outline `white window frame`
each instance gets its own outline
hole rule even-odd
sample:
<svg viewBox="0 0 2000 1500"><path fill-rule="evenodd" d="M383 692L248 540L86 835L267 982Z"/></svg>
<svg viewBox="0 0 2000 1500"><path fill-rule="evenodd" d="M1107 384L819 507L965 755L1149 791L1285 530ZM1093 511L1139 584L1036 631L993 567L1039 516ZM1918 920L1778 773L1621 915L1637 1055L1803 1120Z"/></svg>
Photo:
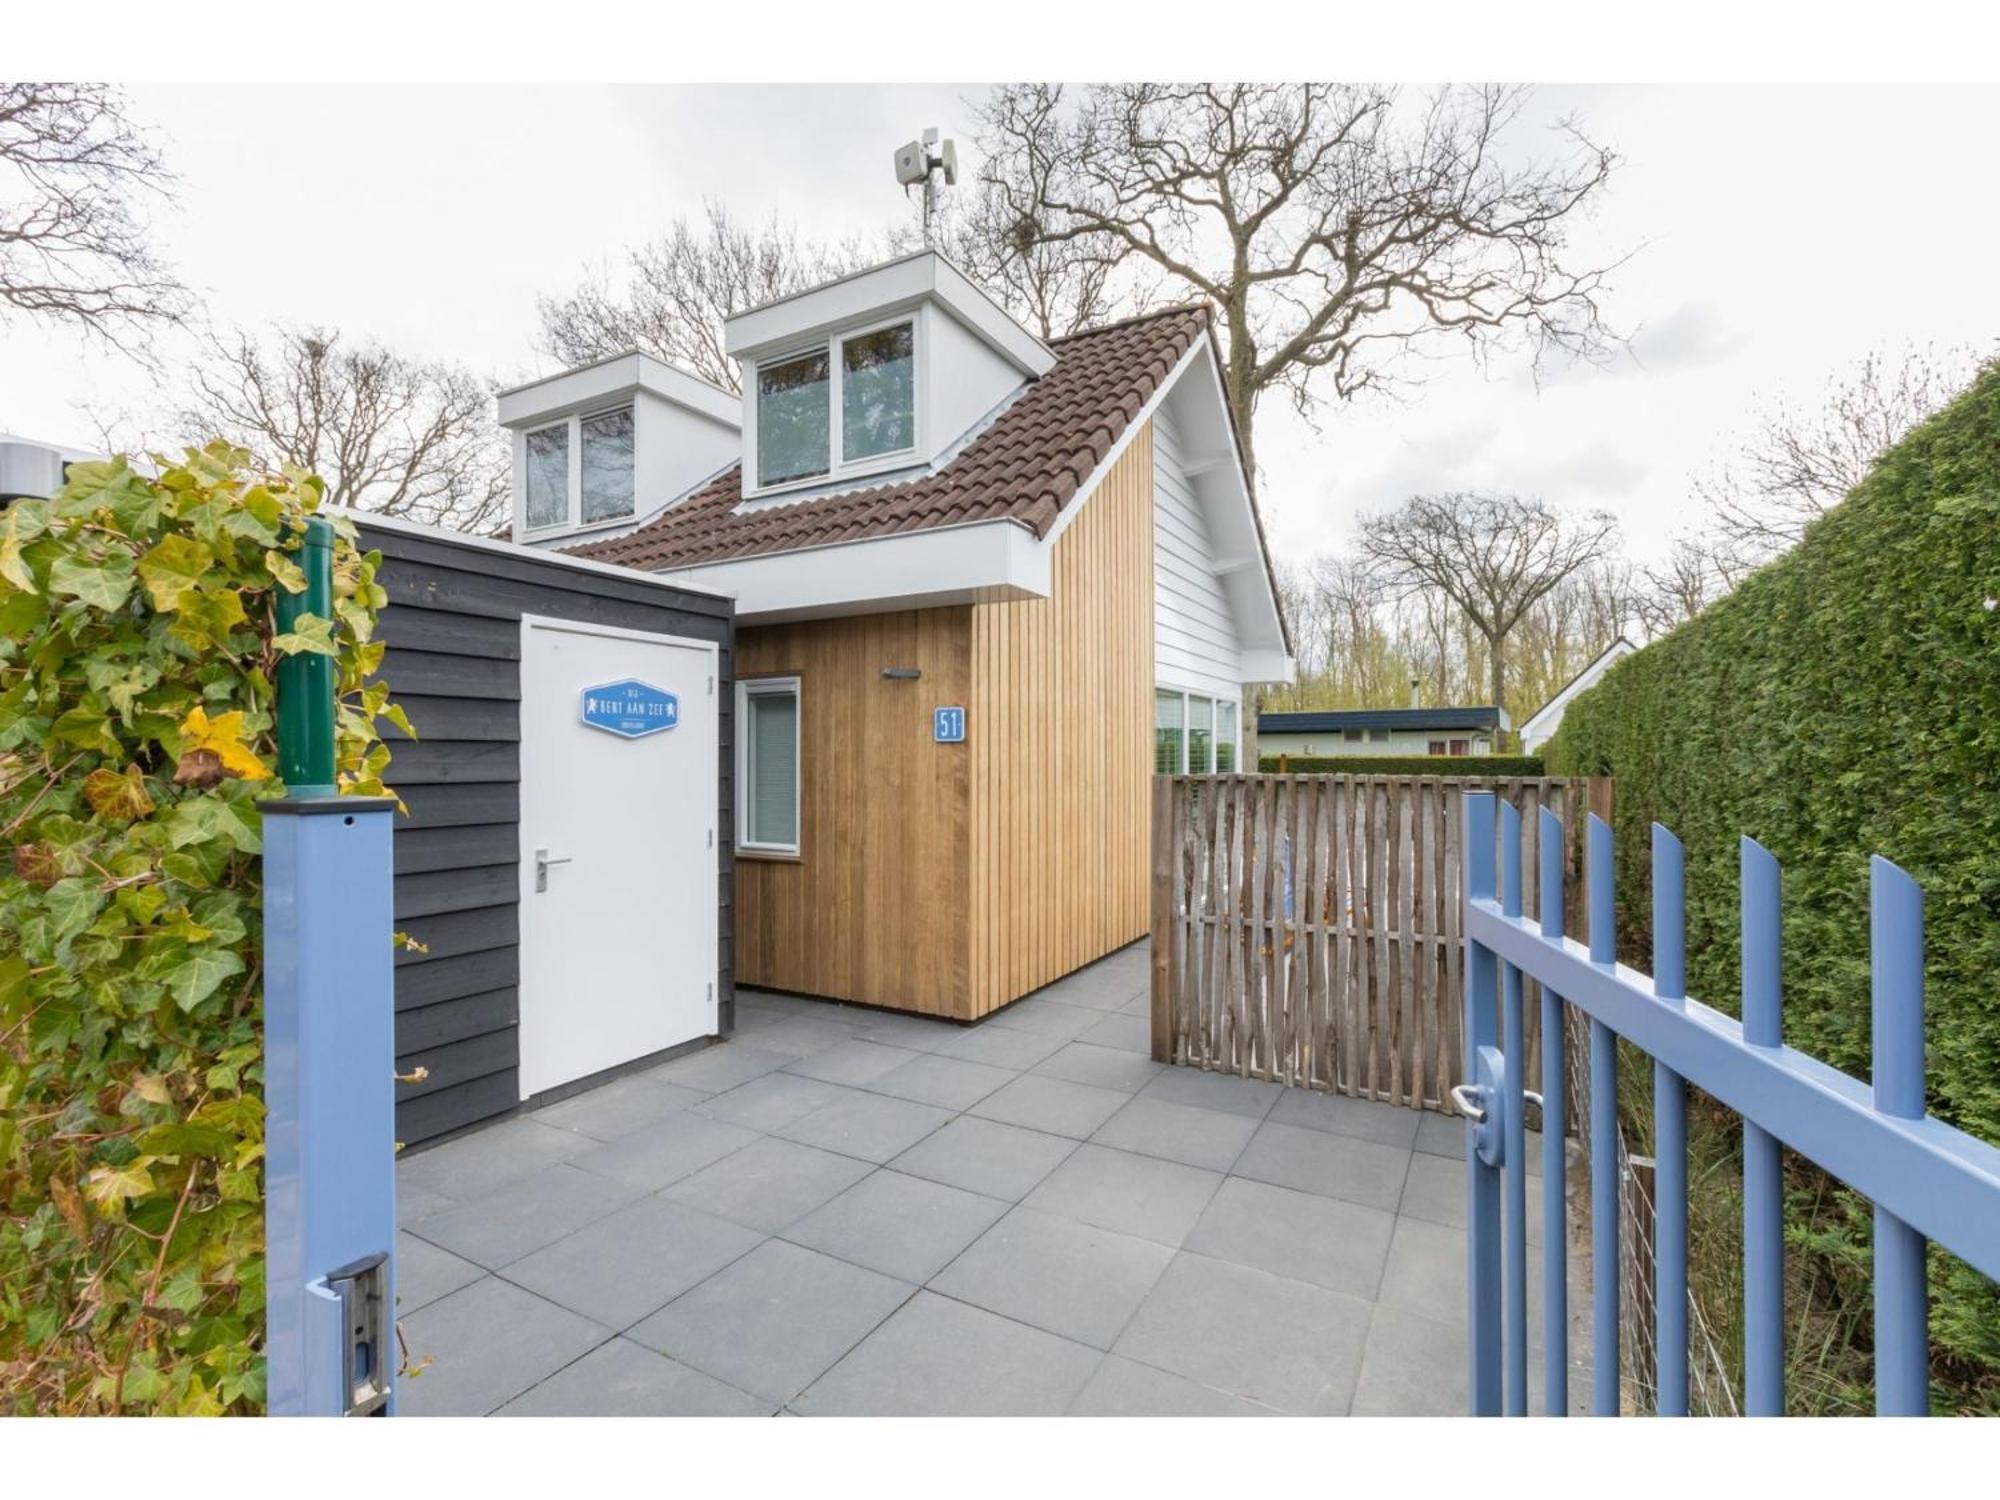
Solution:
<svg viewBox="0 0 2000 1500"><path fill-rule="evenodd" d="M573 413L520 431L516 459L521 536L542 538L632 525L638 514L638 410L636 401L628 399ZM620 411L631 411L633 418L634 475L632 509L622 516L600 518L586 524L582 520L582 423ZM564 521L542 526L530 526L527 487L527 441L532 434L559 428L567 428L566 501Z"/></svg>
<svg viewBox="0 0 2000 1500"><path fill-rule="evenodd" d="M802 851L804 815L802 784L804 725L802 684L798 674L739 678L736 684L736 851L741 854L798 858ZM788 844L755 841L751 838L750 803L751 783L750 762L749 701L752 697L776 695L789 692L795 699L794 806L795 817L794 840Z"/></svg>
<svg viewBox="0 0 2000 1500"><path fill-rule="evenodd" d="M913 309L849 328L743 362L747 406L744 435L748 473L758 482L744 491L747 499L794 492L912 466L922 449L925 429L925 380L928 362L928 321L921 309ZM843 346L850 341L906 324L912 330L912 440L909 446L849 463L844 457L844 379ZM765 485L761 481L761 459L758 448L759 371L823 353L828 359L828 467L826 472Z"/></svg>
<svg viewBox="0 0 2000 1500"><path fill-rule="evenodd" d="M1227 698L1210 691L1197 691L1169 685L1155 685L1155 703L1160 695L1178 696L1181 701L1181 735L1179 764L1173 772L1156 774L1192 774L1188 771L1192 724L1190 698L1200 698L1210 703L1209 772L1195 774L1242 774L1242 740L1243 712L1240 698ZM1215 772L1215 749L1221 741L1219 726L1222 707L1227 703L1235 706L1236 729L1232 747L1236 770L1231 772ZM1152 748L1158 748L1156 739ZM1157 712L1155 722L1157 734Z"/></svg>

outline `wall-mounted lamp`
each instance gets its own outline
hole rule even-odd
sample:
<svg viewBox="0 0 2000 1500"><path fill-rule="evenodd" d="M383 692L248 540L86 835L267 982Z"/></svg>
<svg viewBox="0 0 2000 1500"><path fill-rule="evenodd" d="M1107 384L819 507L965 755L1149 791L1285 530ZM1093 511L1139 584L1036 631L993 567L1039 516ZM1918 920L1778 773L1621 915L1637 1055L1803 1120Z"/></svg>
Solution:
<svg viewBox="0 0 2000 1500"><path fill-rule="evenodd" d="M918 680L921 676L921 669L912 667L883 667L881 671L881 676L886 679L895 680Z"/></svg>

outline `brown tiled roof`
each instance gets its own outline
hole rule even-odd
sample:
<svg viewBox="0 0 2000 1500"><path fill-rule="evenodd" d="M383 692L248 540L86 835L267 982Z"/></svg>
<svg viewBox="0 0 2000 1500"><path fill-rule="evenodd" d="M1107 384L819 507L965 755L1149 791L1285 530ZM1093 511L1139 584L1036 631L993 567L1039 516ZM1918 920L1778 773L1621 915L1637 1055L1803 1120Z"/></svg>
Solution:
<svg viewBox="0 0 2000 1500"><path fill-rule="evenodd" d="M1043 536L1189 348L1207 333L1208 313L1202 307L1179 307L1134 318L1054 342L1057 363L958 454L935 472L915 479L734 513L741 499L741 467L735 466L663 514L629 534L565 549L594 559L651 570L783 551L966 522L1013 518Z"/></svg>

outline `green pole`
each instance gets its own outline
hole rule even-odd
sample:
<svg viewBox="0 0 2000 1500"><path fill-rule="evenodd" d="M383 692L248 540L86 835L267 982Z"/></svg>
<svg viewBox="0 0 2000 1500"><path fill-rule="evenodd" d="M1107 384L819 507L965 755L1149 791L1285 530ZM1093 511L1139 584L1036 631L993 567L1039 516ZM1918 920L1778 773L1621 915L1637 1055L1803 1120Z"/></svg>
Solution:
<svg viewBox="0 0 2000 1500"><path fill-rule="evenodd" d="M311 651L280 658L276 685L280 774L289 800L338 795L335 777L335 663L332 657ZM330 522L317 516L306 519L304 541L295 557L306 577L306 589L297 595L279 586L276 598L276 619L279 632L291 631L303 613L333 619L332 559L334 535Z"/></svg>

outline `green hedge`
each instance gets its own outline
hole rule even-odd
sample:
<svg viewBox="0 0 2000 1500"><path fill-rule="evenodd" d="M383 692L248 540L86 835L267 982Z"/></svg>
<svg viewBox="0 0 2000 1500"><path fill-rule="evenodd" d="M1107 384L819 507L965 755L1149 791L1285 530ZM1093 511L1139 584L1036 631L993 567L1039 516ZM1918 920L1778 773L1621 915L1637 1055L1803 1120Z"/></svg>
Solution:
<svg viewBox="0 0 2000 1500"><path fill-rule="evenodd" d="M1543 758L1530 755L1499 755L1460 757L1426 756L1316 756L1288 755L1283 758L1286 774L1331 774L1470 777L1479 778L1537 777L1545 775ZM1260 758L1259 771L1274 774L1280 771L1280 756L1265 755Z"/></svg>
<svg viewBox="0 0 2000 1500"><path fill-rule="evenodd" d="M1868 855L1876 851L1905 868L1926 891L1929 1099L1936 1114L1990 1141L2000 1142L2000 738L2000 365L1990 366L1955 403L1888 452L1848 501L1811 526L1803 542L1686 626L1618 663L1597 686L1571 703L1547 759L1558 772L1615 776L1622 941L1636 961L1648 951L1648 824L1658 819L1687 845L1688 977L1692 994L1734 1012L1738 992L1737 835L1762 841L1784 865L1785 1038L1859 1078L1869 1075ZM1945 1358L1963 1360L1978 1406L2000 1400L2000 1296L1956 1265L1933 1313L1933 1332Z"/></svg>

